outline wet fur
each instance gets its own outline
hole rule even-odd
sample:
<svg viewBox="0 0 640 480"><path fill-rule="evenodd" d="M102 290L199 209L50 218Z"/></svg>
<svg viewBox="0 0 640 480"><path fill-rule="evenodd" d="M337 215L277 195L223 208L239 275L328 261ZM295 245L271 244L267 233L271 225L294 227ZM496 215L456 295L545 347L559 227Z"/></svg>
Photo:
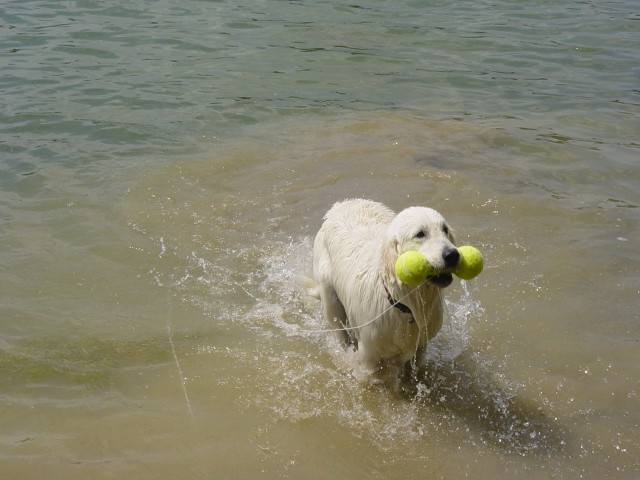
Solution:
<svg viewBox="0 0 640 480"><path fill-rule="evenodd" d="M442 326L443 316L443 300L441 288L429 282L425 282L417 288L405 286L395 277L394 268L397 257L408 250L419 250L434 267L445 267L446 254L456 250L452 233L443 217L433 209L422 207L409 207L397 215L381 203L359 199L338 202L328 211L314 242L314 274L317 291L327 320L333 328L352 327L350 331L342 330L338 333L342 341L356 344L359 362L367 371L375 371L386 365L402 366L426 347L427 341L435 336ZM409 307L412 313L404 313L390 305L385 287L394 299Z"/></svg>

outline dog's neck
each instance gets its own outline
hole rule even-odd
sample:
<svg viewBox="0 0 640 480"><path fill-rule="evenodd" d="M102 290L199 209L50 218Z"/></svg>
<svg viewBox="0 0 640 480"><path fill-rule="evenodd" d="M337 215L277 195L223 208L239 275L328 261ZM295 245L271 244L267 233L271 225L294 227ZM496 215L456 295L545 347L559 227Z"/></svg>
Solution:
<svg viewBox="0 0 640 480"><path fill-rule="evenodd" d="M409 314L410 316L409 323L415 323L415 319L411 310L408 306L397 301L393 298L387 286L383 282L383 287L386 294L388 300L392 307L397 308L401 312L405 314Z"/></svg>

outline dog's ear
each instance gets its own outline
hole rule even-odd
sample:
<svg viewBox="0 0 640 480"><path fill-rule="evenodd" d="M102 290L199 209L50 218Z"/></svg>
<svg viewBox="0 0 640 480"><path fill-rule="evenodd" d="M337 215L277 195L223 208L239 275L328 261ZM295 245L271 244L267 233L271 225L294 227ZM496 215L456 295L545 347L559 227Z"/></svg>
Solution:
<svg viewBox="0 0 640 480"><path fill-rule="evenodd" d="M399 255L403 252L399 251L401 250L401 244L397 237L394 236L391 240L391 245L393 250Z"/></svg>
<svg viewBox="0 0 640 480"><path fill-rule="evenodd" d="M397 254L401 254L400 250L401 248L401 244L400 240L397 235L391 229L387 229L385 233L384 239L383 241L385 246L384 249L387 255L392 255L393 253Z"/></svg>

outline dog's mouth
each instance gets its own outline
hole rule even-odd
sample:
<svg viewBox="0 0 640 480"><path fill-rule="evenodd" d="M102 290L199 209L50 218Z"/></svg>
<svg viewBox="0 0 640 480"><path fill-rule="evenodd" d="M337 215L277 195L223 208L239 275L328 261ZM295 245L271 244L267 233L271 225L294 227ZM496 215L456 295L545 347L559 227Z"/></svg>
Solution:
<svg viewBox="0 0 640 480"><path fill-rule="evenodd" d="M451 273L443 273L436 275L432 276L427 279L430 283L440 288L445 288L449 286L453 281L453 277Z"/></svg>

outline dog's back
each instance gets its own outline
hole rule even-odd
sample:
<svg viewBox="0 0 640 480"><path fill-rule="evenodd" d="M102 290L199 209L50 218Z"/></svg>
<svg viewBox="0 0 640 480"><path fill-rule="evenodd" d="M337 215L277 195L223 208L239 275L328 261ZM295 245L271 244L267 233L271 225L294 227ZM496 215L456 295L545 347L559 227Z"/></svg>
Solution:
<svg viewBox="0 0 640 480"><path fill-rule="evenodd" d="M324 223L322 229L326 230L329 236L337 235L341 237L348 237L350 241L365 240L369 239L371 234L384 231L385 227L394 218L395 213L383 204L369 200L361 199L351 199L335 203L332 207L326 214Z"/></svg>

